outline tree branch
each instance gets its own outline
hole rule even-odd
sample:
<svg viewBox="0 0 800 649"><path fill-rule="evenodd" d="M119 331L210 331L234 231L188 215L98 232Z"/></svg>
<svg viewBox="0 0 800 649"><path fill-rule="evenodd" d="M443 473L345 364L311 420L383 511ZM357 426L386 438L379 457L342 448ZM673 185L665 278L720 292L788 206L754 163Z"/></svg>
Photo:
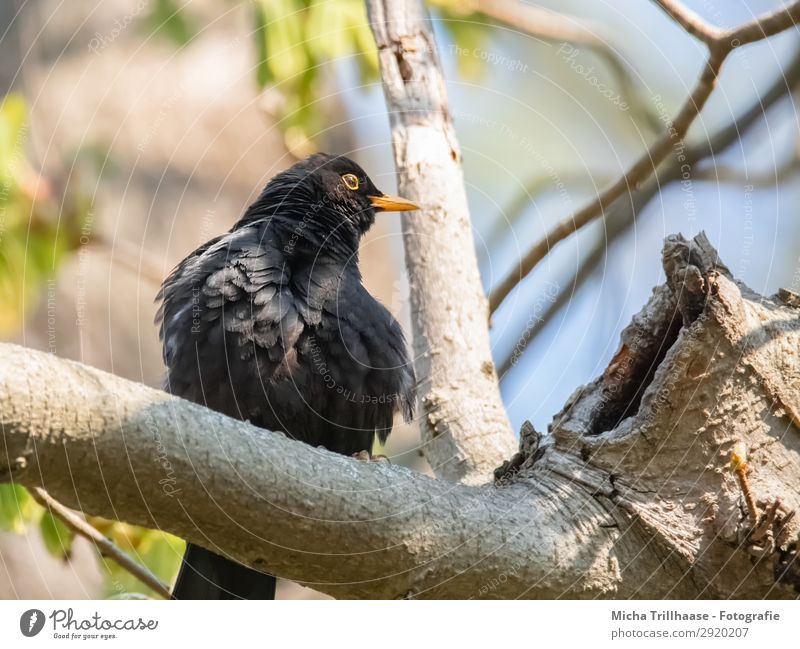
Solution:
<svg viewBox="0 0 800 649"><path fill-rule="evenodd" d="M63 505L40 487L33 487L30 491L32 497L42 506L47 509L78 535L82 536L94 544L101 555L109 558L148 587L166 599L171 599L170 588L145 566L137 562L125 553L110 540L76 513Z"/></svg>
<svg viewBox="0 0 800 649"><path fill-rule="evenodd" d="M647 178L666 157L672 148L684 138L690 126L713 91L722 61L719 57L712 56L707 62L696 86L685 102L667 131L661 134L651 146L624 175L587 205L559 223L541 240L528 251L520 262L518 270L509 274L489 295L490 311L495 311L521 280L526 275L549 253L552 247L603 214L604 210L618 198L631 189L638 183Z"/></svg>
<svg viewBox="0 0 800 649"><path fill-rule="evenodd" d="M503 239L524 214L528 207L537 201L539 197L556 189L553 182L553 177L557 177L564 187L575 188L594 188L598 183L605 184L612 178L606 178L604 173L599 171L589 171L577 169L566 169L561 171L538 173L526 180L521 188L501 211L497 216L485 238L485 243L482 247L484 251L490 251L496 249L501 243Z"/></svg>
<svg viewBox="0 0 800 649"><path fill-rule="evenodd" d="M800 4L797 0L778 9L765 13L738 27L730 29L723 29L710 24L676 0L654 0L664 11L688 33L707 44L712 49L728 50L767 38L781 32L800 21Z"/></svg>
<svg viewBox="0 0 800 649"><path fill-rule="evenodd" d="M438 476L471 483L483 481L514 450L516 443L501 400L489 342L486 300L479 275L457 141L448 110L445 86L427 13L421 0L398 1L368 0L367 9L378 49L390 124L400 193L423 205L423 212L403 215L403 230L409 282L415 361L423 412L422 425L423 449Z"/></svg>
<svg viewBox="0 0 800 649"><path fill-rule="evenodd" d="M595 49L608 51L607 40L601 37L602 28L598 25L553 11L516 0L466 0L458 8L466 12L480 13L490 18L541 39L554 42L567 42Z"/></svg>
<svg viewBox="0 0 800 649"><path fill-rule="evenodd" d="M590 598L615 587L618 576L601 557L614 550L607 515L586 490L544 477L535 484L473 487L435 480L400 467L346 458L224 416L197 405L83 365L10 344L0 344L0 418L4 443L0 447L0 479L45 489L58 500L89 513L167 531L222 554L339 597L458 597L503 596L503 590L480 591L515 564L520 569L504 586L521 591L534 584L530 597L554 597L566 592ZM559 549L574 542L575 552Z"/></svg>
<svg viewBox="0 0 800 649"><path fill-rule="evenodd" d="M800 2L795 2L784 8L763 16L739 28L718 33L695 15L673 0L655 0L659 5L683 27L709 45L709 55L698 82L674 119L649 148L619 180L602 192L590 203L554 227L522 257L517 269L508 274L491 292L489 300L490 311L494 312L518 284L550 251L555 245L603 214L605 209L628 190L648 179L666 157L672 148L680 145L714 89L717 77L726 58L734 48L768 37L786 29L800 20Z"/></svg>
<svg viewBox="0 0 800 649"><path fill-rule="evenodd" d="M659 7L688 33L710 46L715 44L725 33L725 31L708 23L697 14L691 10L685 7L679 2L675 0L654 0Z"/></svg>
<svg viewBox="0 0 800 649"><path fill-rule="evenodd" d="M800 2L795 1L774 11L764 14L737 28L730 30L721 36L720 40L729 42L731 47L738 47L764 39L781 32L800 21Z"/></svg>
<svg viewBox="0 0 800 649"><path fill-rule="evenodd" d="M607 212L604 236L595 244L590 253L556 297L547 307L531 329L520 333L518 337L520 341L500 364L498 373L502 380L527 350L532 342L555 316L593 275L604 258L608 243L622 237L631 227L642 210L668 185L680 179L682 163L678 156L673 156L664 162L656 174L639 187L617 199ZM693 170L698 163L725 150L732 145L761 117L780 99L791 93L800 81L800 49L763 94L755 98L749 107L729 123L719 128L703 141L687 147L685 153L685 164ZM514 209L522 209L518 204Z"/></svg>

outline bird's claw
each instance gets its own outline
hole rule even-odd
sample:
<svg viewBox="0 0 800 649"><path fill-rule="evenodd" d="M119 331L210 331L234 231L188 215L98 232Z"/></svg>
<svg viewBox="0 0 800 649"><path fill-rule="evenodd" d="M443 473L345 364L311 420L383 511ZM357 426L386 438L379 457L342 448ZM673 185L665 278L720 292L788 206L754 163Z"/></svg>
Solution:
<svg viewBox="0 0 800 649"><path fill-rule="evenodd" d="M391 463L388 457L382 454L376 455L371 455L367 450L362 450L352 455L353 458L363 461L382 462L386 462Z"/></svg>

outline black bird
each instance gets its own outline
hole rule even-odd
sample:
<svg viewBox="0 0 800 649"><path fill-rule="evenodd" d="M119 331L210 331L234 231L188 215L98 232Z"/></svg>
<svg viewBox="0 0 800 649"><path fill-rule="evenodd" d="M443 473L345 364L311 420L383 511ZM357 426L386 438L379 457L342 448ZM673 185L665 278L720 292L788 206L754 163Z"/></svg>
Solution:
<svg viewBox="0 0 800 649"><path fill-rule="evenodd" d="M408 422L414 413L415 379L400 324L363 286L358 264L358 240L372 226L377 211L418 210L412 202L381 193L360 166L345 157L318 153L276 175L230 231L204 244L178 264L162 286L157 298L161 302L157 317L163 346L167 391L269 430L281 431L298 440L347 455L371 451L375 435L383 443L392 429L394 415L399 409ZM177 599L273 599L276 579L189 543L172 596Z"/></svg>

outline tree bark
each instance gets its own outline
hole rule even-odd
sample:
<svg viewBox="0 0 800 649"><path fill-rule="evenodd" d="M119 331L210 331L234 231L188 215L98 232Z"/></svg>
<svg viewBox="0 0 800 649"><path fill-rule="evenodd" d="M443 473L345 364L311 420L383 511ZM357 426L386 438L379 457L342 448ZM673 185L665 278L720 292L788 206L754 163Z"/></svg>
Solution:
<svg viewBox="0 0 800 649"><path fill-rule="evenodd" d="M400 194L418 202L424 210L403 216L404 243L409 280L414 353L422 410L422 442L424 451L437 476L470 484L484 482L494 468L517 446L502 403L489 343L487 302L480 279L457 142L448 107L444 80L426 10L421 0L367 0L367 8L378 51L390 122Z"/></svg>
<svg viewBox="0 0 800 649"><path fill-rule="evenodd" d="M620 350L602 376L577 391L551 425L551 435L543 439L527 428L520 450L494 484L474 486L434 480L400 467L360 461L315 449L151 389L82 365L11 345L0 345L0 479L43 488L61 501L85 512L166 530L247 563L340 597L533 598L573 597L676 598L711 597L797 597L800 586L797 552L798 524L787 513L800 505L800 310L792 293L765 299L733 280L703 235L690 242L671 236L664 245L666 280L623 334ZM782 499L775 520L754 533L730 455L743 444L749 449L749 487L763 521L768 502Z"/></svg>

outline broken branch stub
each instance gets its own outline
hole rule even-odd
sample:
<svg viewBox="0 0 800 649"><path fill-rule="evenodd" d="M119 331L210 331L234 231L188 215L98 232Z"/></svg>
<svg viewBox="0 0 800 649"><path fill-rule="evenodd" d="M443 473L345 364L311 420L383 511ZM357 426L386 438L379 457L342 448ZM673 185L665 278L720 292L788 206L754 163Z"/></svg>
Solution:
<svg viewBox="0 0 800 649"><path fill-rule="evenodd" d="M796 561L798 526L791 513L800 506L800 414L800 312L775 298L763 298L732 277L703 233L689 241L678 235L667 239L663 250L667 284L654 289L651 299L622 333L622 344L603 375L577 391L551 425L552 440L544 459L533 468L555 470L594 489L608 499L609 507L626 512L630 522L669 552L707 596L759 597L778 594L779 582L800 585ZM754 533L736 474L729 463L736 444L749 448L749 484L758 505L759 535ZM769 527L780 542L766 548L753 542ZM579 458L586 465L563 471L564 457Z"/></svg>

